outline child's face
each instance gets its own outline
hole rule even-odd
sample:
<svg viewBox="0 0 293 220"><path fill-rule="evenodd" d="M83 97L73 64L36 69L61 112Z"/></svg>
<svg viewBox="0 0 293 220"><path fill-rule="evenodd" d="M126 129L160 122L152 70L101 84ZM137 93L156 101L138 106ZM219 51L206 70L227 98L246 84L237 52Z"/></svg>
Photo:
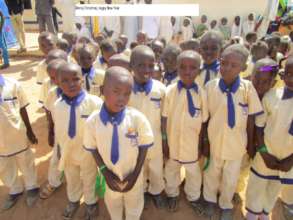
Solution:
<svg viewBox="0 0 293 220"><path fill-rule="evenodd" d="M184 19L183 24L184 27L186 27L190 25L190 23L189 19Z"/></svg>
<svg viewBox="0 0 293 220"><path fill-rule="evenodd" d="M106 62L107 64L109 61L110 57L114 55L115 53L115 51L113 50L109 50L111 51L101 51L102 53L102 55L104 59Z"/></svg>
<svg viewBox="0 0 293 220"><path fill-rule="evenodd" d="M143 54L140 56L136 57L132 66L132 68L134 75L135 81L142 84L147 82L151 77L154 70L155 59L154 56L153 56L149 54Z"/></svg>
<svg viewBox="0 0 293 220"><path fill-rule="evenodd" d="M267 92L273 87L275 82L274 83L273 73L267 72L262 72L258 70L256 70L256 71L252 76L252 82L257 92L259 97L263 97L265 94Z"/></svg>
<svg viewBox="0 0 293 220"><path fill-rule="evenodd" d="M207 17L203 15L201 18L201 23L206 23L207 21Z"/></svg>
<svg viewBox="0 0 293 220"><path fill-rule="evenodd" d="M227 20L228 19L225 18L221 19L221 23L222 25L226 25L227 24Z"/></svg>
<svg viewBox="0 0 293 220"><path fill-rule="evenodd" d="M167 53L162 56L162 60L165 70L165 71L169 72L173 72L177 70L177 66L176 62L177 56L175 54L171 53Z"/></svg>
<svg viewBox="0 0 293 220"><path fill-rule="evenodd" d="M194 58L187 57L179 60L178 63L177 67L179 76L182 81L184 85L189 86L193 83L197 75L199 74L200 70L200 62Z"/></svg>
<svg viewBox="0 0 293 220"><path fill-rule="evenodd" d="M283 77L281 78L283 79L285 84L289 89L293 91L293 64L289 64L289 65L287 64L285 68L285 72Z"/></svg>
<svg viewBox="0 0 293 220"><path fill-rule="evenodd" d="M125 108L125 107L128 103L132 90L132 85L131 81L128 80L123 82L115 80L110 84L108 84L108 86L103 87L103 93L105 102L107 109L113 113L115 113L119 112Z"/></svg>
<svg viewBox="0 0 293 220"><path fill-rule="evenodd" d="M76 97L82 89L82 76L81 72L73 71L65 71L67 72L60 73L60 75L58 79L59 83L59 86L64 94L70 98Z"/></svg>
<svg viewBox="0 0 293 220"><path fill-rule="evenodd" d="M220 55L221 49L220 43L216 39L208 38L200 43L200 51L203 59L206 64L211 64L215 61L219 59Z"/></svg>
<svg viewBox="0 0 293 220"><path fill-rule="evenodd" d="M138 33L137 36L137 43L141 45L147 44L146 43L147 39L145 34L143 33Z"/></svg>
<svg viewBox="0 0 293 220"><path fill-rule="evenodd" d="M79 52L78 57L78 61L79 65L83 68L87 68L85 69L91 68L95 60L94 52L93 51L89 51L83 50Z"/></svg>
<svg viewBox="0 0 293 220"><path fill-rule="evenodd" d="M238 16L236 17L235 17L234 21L237 26L241 25L240 24L240 17Z"/></svg>
<svg viewBox="0 0 293 220"><path fill-rule="evenodd" d="M57 69L53 68L47 71L51 81L56 85L58 85L57 78Z"/></svg>
<svg viewBox="0 0 293 220"><path fill-rule="evenodd" d="M161 61L160 60L163 50L163 45L159 42L155 42L154 44L153 42L152 48L155 54L155 57L157 61Z"/></svg>
<svg viewBox="0 0 293 220"><path fill-rule="evenodd" d="M253 47L251 51L252 57L254 61L257 61L261 59L266 57L267 55L267 49L263 47Z"/></svg>
<svg viewBox="0 0 293 220"><path fill-rule="evenodd" d="M221 74L224 81L230 83L234 82L234 81L242 70L244 70L245 62L242 56L239 54L235 52L231 51L232 52L224 52L221 58L221 62L220 69Z"/></svg>
<svg viewBox="0 0 293 220"><path fill-rule="evenodd" d="M56 48L56 46L53 40L53 38L52 40L49 36L48 38L46 38L39 40L39 47L43 54L46 55L51 51L51 50Z"/></svg>

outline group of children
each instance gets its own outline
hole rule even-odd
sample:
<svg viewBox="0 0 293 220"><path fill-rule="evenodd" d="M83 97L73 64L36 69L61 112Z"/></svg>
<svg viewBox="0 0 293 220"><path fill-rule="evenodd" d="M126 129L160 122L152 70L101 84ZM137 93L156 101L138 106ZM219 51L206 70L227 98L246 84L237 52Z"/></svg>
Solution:
<svg viewBox="0 0 293 220"><path fill-rule="evenodd" d="M217 205L221 211L221 219L233 219L233 201L238 194L237 185L249 176L246 195L247 220L268 219L281 191L285 217L292 220L293 200L293 57L288 57L280 79L278 75L280 65L276 62L281 40L277 33L264 40L243 45L236 40L225 42L221 33L213 30L204 33L200 39L190 39L177 45L154 39L150 43L141 31L137 35L137 42L131 42L131 49L127 49L127 37L123 34L114 42L99 35L94 41L84 37L77 39L74 33L64 33L59 40L52 33L42 32L39 37L39 45L46 58L37 66L37 82L40 86L40 102L45 110L48 123L48 142L53 152L49 166L48 181L39 192L32 153L26 142L26 135L32 144L38 142L32 130L25 108L28 104L19 83L1 75L1 135L0 176L6 186L11 189L2 209L10 209L24 191L17 177L18 168L22 171L27 192L27 204L32 207L38 197L47 199L66 181L68 203L63 214L64 219L72 219L79 206L82 195L86 206L86 219L94 219L98 213L98 199L103 197L111 219L140 219L144 207L151 198L158 209L165 207L172 213L178 210L180 187L184 177L184 191L190 205L198 215L214 216ZM284 86L275 89L282 79Z"/></svg>

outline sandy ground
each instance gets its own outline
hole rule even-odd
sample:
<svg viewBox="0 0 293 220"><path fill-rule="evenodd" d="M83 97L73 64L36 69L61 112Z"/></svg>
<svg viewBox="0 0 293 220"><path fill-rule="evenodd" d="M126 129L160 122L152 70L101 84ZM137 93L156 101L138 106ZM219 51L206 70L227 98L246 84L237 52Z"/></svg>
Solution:
<svg viewBox="0 0 293 220"><path fill-rule="evenodd" d="M28 110L33 129L38 138L39 142L38 145L32 146L35 152L36 164L38 172L38 180L40 185L44 184L47 179L47 175L48 163L51 155L50 151L51 149L47 143L47 126L44 112L39 107L37 102L39 94L38 88L35 82L35 73L34 68L40 60L36 58L30 59L24 59L11 59L11 67L1 72L7 76L14 78L20 81L25 90L31 104L29 105ZM66 205L67 201L64 184L52 197L47 200L39 200L33 208L29 208L26 206L24 196L19 200L16 206L6 212L0 213L0 220L57 220L62 219L61 215ZM200 220L205 218L197 216L188 204L182 193L179 208L179 212L169 214L166 210L156 210L152 203L150 205L143 213L141 220L175 220L179 219L190 220ZM102 200L99 201L100 209L99 219L106 220L110 219L108 213ZM284 220L281 216L281 209L280 202L278 202L275 207L272 218L274 220ZM2 182L0 180L0 205L1 205L8 193L8 189L4 187ZM235 207L235 220L239 220L244 219L242 214L243 212L242 204ZM82 204L75 218L76 219L83 219L84 211L84 204Z"/></svg>

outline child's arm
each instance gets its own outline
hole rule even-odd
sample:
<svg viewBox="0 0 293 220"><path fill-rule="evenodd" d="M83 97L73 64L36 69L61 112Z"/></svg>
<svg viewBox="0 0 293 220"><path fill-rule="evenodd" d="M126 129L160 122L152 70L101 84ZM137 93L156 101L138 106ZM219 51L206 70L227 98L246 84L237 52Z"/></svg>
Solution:
<svg viewBox="0 0 293 220"><path fill-rule="evenodd" d="M54 123L52 117L51 112L46 109L45 110L48 123L48 142L49 146L53 147L54 145Z"/></svg>
<svg viewBox="0 0 293 220"><path fill-rule="evenodd" d="M127 192L132 189L135 184L140 173L142 169L145 159L147 151L147 148L140 147L139 150L139 154L137 160L136 166L133 172L129 175L127 177L123 182L127 183L126 187L123 190L123 192Z"/></svg>
<svg viewBox="0 0 293 220"><path fill-rule="evenodd" d="M262 146L265 146L264 137L264 132L262 128L257 128L256 132L257 136L257 140L259 145L257 146L259 146L256 150L260 153L267 167L274 170L278 170L279 168L279 162L277 158L276 157L272 155L267 152L259 152L262 150L260 150Z"/></svg>
<svg viewBox="0 0 293 220"><path fill-rule="evenodd" d="M163 154L164 158L168 159L169 157L169 148L167 138L167 118L165 117L161 117L161 124L162 140Z"/></svg>
<svg viewBox="0 0 293 220"><path fill-rule="evenodd" d="M247 152L250 158L254 158L255 154L256 154L256 150L254 144L254 128L255 120L255 116L248 116L247 125L247 135L248 139L247 148Z"/></svg>
<svg viewBox="0 0 293 220"><path fill-rule="evenodd" d="M202 153L205 157L209 157L210 155L210 146L208 138L208 133L207 129L208 127L208 123L209 121L206 122L202 124L202 129L201 134L202 132Z"/></svg>
<svg viewBox="0 0 293 220"><path fill-rule="evenodd" d="M26 107L22 107L21 109L20 107L20 114L23 121L26 127L27 132L27 136L31 143L33 144L37 144L38 142L38 141L31 127L30 121L26 110Z"/></svg>
<svg viewBox="0 0 293 220"><path fill-rule="evenodd" d="M105 164L102 158L97 150L93 151L91 151L92 154L96 163L99 168L104 167L105 167L103 171L101 171L103 174L106 180L107 185L109 186L111 190L118 192L122 192L121 189L121 182L119 178L105 166Z"/></svg>
<svg viewBox="0 0 293 220"><path fill-rule="evenodd" d="M287 172L291 170L293 166L293 154L290 155L290 156L280 161L279 162L279 170L284 171L282 172Z"/></svg>

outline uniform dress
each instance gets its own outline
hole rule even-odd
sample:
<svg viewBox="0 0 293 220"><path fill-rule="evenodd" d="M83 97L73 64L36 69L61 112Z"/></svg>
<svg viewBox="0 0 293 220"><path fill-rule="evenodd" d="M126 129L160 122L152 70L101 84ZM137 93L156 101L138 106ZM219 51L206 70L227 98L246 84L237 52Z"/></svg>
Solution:
<svg viewBox="0 0 293 220"><path fill-rule="evenodd" d="M179 76L177 74L177 70L173 72L164 72L162 82L163 80L163 84L166 86L168 86L174 83L177 83L178 79L179 81Z"/></svg>
<svg viewBox="0 0 293 220"><path fill-rule="evenodd" d="M82 72L84 80L83 87L87 92L93 95L100 96L101 96L101 87L103 84L104 79L105 75L105 71L101 69L96 69L93 65L89 70L82 68Z"/></svg>
<svg viewBox="0 0 293 220"><path fill-rule="evenodd" d="M207 65L209 64L203 64L200 74L196 77L196 80L197 84L203 88L205 87L206 83L210 82L209 81L219 77L220 76L219 72L220 68L220 62L217 60L212 63L213 64Z"/></svg>
<svg viewBox="0 0 293 220"><path fill-rule="evenodd" d="M264 96L262 101L265 113L261 116L257 117L256 121L256 125L261 128L264 128L264 141L269 153L281 160L293 154L293 114L292 110L293 104L293 92L284 87L276 90L272 90ZM266 214L270 213L283 186L292 186L293 182L293 169L287 172L283 172L278 170L274 170L267 168L259 152L253 160L247 189L246 199L246 206L247 210L258 215L262 213Z"/></svg>

